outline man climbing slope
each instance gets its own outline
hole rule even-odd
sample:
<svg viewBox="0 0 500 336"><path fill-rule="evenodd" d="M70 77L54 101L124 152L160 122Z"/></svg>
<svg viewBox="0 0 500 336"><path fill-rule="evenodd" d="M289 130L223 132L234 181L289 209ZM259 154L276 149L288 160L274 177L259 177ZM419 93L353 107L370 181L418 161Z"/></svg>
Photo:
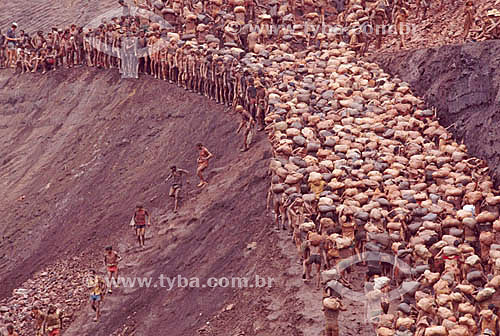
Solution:
<svg viewBox="0 0 500 336"><path fill-rule="evenodd" d="M208 183L203 176L203 172L208 166L209 160L215 156L202 144L198 142L197 146L199 151L199 156L197 162L198 163L197 174L200 179L200 184L199 182L198 187L203 187Z"/></svg>
<svg viewBox="0 0 500 336"><path fill-rule="evenodd" d="M106 292L106 284L102 278L97 274L95 270L91 270L91 274L87 281L87 285L90 290L90 299L91 307L96 313L96 314L93 320L95 322L99 320L100 314L100 306L103 300L104 293Z"/></svg>
<svg viewBox="0 0 500 336"><path fill-rule="evenodd" d="M175 167L177 166L172 166L170 175L167 177L166 182L168 182L171 178L172 180L172 184L169 191L169 195L170 197L174 197L174 212L177 212L178 206L178 202L181 190L184 175L188 174L188 171Z"/></svg>
<svg viewBox="0 0 500 336"><path fill-rule="evenodd" d="M146 225L149 226L150 224L150 216L148 212L142 205L138 205L136 208L134 215L134 220L135 224L136 234L139 244L139 247L144 247L145 245L145 231Z"/></svg>
<svg viewBox="0 0 500 336"><path fill-rule="evenodd" d="M112 283L113 277L115 280L115 284L119 286L118 279L118 264L121 259L121 258L117 253L117 252L113 250L112 246L109 246L105 248L106 252L104 258L104 262L108 273L109 285L108 293L112 294L112 287L113 281Z"/></svg>

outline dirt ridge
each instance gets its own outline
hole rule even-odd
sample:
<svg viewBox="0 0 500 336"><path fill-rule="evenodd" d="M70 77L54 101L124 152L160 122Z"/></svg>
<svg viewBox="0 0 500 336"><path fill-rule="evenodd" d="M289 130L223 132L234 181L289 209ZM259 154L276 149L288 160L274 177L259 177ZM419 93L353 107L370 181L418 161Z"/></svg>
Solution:
<svg viewBox="0 0 500 336"><path fill-rule="evenodd" d="M489 166L491 175L497 187L500 182L500 153L497 146L500 141L500 133L497 126L499 120L500 102L500 41L487 41L481 42L401 52L392 54L379 54L370 59L377 62L389 73L396 76L409 83L416 94L424 99L429 107L435 107L440 123L451 131L456 139L465 143L470 154L485 160Z"/></svg>

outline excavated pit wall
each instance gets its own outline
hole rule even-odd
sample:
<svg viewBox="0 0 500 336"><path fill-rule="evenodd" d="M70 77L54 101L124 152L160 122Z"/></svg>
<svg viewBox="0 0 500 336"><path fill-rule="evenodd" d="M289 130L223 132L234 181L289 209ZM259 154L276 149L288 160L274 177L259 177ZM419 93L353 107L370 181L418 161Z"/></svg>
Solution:
<svg viewBox="0 0 500 336"><path fill-rule="evenodd" d="M383 54L372 56L371 60L377 62L389 73L399 77L410 84L415 93L424 99L428 105L436 108L440 123L451 131L456 139L464 142L467 146L470 154L487 161L493 179L496 186L500 184L500 131L498 126L500 121L500 40L489 41L459 45L452 45L426 49L407 51L391 54Z"/></svg>

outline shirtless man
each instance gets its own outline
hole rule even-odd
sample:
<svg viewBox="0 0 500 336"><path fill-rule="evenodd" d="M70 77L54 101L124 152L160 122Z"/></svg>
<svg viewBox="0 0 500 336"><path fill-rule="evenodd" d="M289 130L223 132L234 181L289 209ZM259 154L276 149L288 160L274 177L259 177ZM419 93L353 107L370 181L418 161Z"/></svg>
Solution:
<svg viewBox="0 0 500 336"><path fill-rule="evenodd" d="M248 22L250 20L255 20L255 9L256 5L255 0L244 0L244 5L246 12L246 22Z"/></svg>
<svg viewBox="0 0 500 336"><path fill-rule="evenodd" d="M34 320L35 324L34 328L36 331L36 336L43 336L43 332L44 324L46 318L46 314L41 311L38 306L37 307L36 305L32 307L31 316Z"/></svg>
<svg viewBox="0 0 500 336"><path fill-rule="evenodd" d="M34 37L32 39L32 43L35 48L36 49L38 50L44 46L45 40L43 36L43 32L42 31L38 31Z"/></svg>
<svg viewBox="0 0 500 336"><path fill-rule="evenodd" d="M83 45L83 53L84 51L87 66L93 66L93 48L91 42L93 32L89 31L84 34Z"/></svg>
<svg viewBox="0 0 500 336"><path fill-rule="evenodd" d="M9 326L8 324L6 328L7 330L7 336L19 336L19 335L15 330L13 325L9 324Z"/></svg>
<svg viewBox="0 0 500 336"><path fill-rule="evenodd" d="M319 239L312 239L313 235L316 236L320 236L316 232L310 231L307 237L307 241L304 242L303 251L303 279L311 279L311 267L314 263L316 266L317 286L318 290L320 286L321 276L322 256L321 258L322 250L322 246L323 242Z"/></svg>
<svg viewBox="0 0 500 336"><path fill-rule="evenodd" d="M197 51L196 54L195 75L196 79L195 80L195 89L199 95L204 95L204 85L205 79L203 76L203 67L205 60L204 54L205 50L205 46L201 46Z"/></svg>
<svg viewBox="0 0 500 336"><path fill-rule="evenodd" d="M265 126L265 122L264 122L268 106L267 95L267 91L266 89L258 79L255 84L256 90L256 106L257 104L256 120L259 126L259 131L263 130Z"/></svg>
<svg viewBox="0 0 500 336"><path fill-rule="evenodd" d="M470 30L474 22L475 18L476 11L475 8L474 3L472 0L468 0L465 5L465 10L464 15L465 19L464 26L464 41L468 38Z"/></svg>
<svg viewBox="0 0 500 336"><path fill-rule="evenodd" d="M108 293L112 293L112 283L113 277L115 280L115 284L119 286L118 279L118 264L121 259L121 258L117 253L116 251L113 251L112 246L108 246L107 248L106 246L106 252L104 258L104 263L108 273L108 277L110 285L108 292Z"/></svg>
<svg viewBox="0 0 500 336"><path fill-rule="evenodd" d="M158 68L159 60L159 52L157 43L159 39L159 34L153 34L148 38L147 47L147 52L146 59L149 59L149 65L150 75L157 79L159 78Z"/></svg>
<svg viewBox="0 0 500 336"><path fill-rule="evenodd" d="M197 168L197 175L200 179L200 183L197 185L200 189L201 188L208 184L208 183L203 176L203 173L208 167L209 160L215 156L201 143L197 143L197 147L199 151L199 156L197 160L198 167Z"/></svg>
<svg viewBox="0 0 500 336"><path fill-rule="evenodd" d="M210 72L211 66L212 57L207 51L201 61L200 72L201 72L202 82L202 94L206 97L212 97L211 90L211 70Z"/></svg>
<svg viewBox="0 0 500 336"><path fill-rule="evenodd" d="M359 29L357 29L350 32L350 36L349 43L350 47L355 51L357 55L362 56L363 56L364 52L365 42L363 38L364 36Z"/></svg>
<svg viewBox="0 0 500 336"><path fill-rule="evenodd" d="M48 311L45 321L45 329L47 333L48 336L56 336L60 334L62 327L62 312L58 311L55 306L50 305Z"/></svg>
<svg viewBox="0 0 500 336"><path fill-rule="evenodd" d="M252 132L255 125L255 121L251 114L247 111L241 105L237 105L234 111L241 116L241 121L238 128L236 132L239 133L243 128L243 133L244 145L241 150L242 152L247 151L252 140Z"/></svg>
<svg viewBox="0 0 500 336"><path fill-rule="evenodd" d="M79 65L83 65L83 57L84 51L83 53L84 48L83 39L83 29L84 28L81 27L77 28L74 34L75 39L76 55L75 64Z"/></svg>
<svg viewBox="0 0 500 336"><path fill-rule="evenodd" d="M297 197L286 207L286 211L289 224L290 232L289 234L292 235L299 227L304 221L304 213L303 200L301 197Z"/></svg>
<svg viewBox="0 0 500 336"><path fill-rule="evenodd" d="M185 65L186 63L185 80L186 84L185 84L188 91L193 92L194 92L194 76L196 60L195 59L195 53L194 49L190 49L186 56L186 60Z"/></svg>
<svg viewBox="0 0 500 336"><path fill-rule="evenodd" d="M284 222L285 214L284 202L282 202L284 195L284 190L280 187L279 178L277 175L274 175L271 180L271 186L268 192L266 206L266 210L269 210L271 207L274 214L274 221L276 226L276 230L280 231L280 218L281 220L283 229L287 229Z"/></svg>
<svg viewBox="0 0 500 336"><path fill-rule="evenodd" d="M104 293L106 292L106 284L102 278L98 275L95 270L91 270L91 274L87 281L87 285L90 290L90 298L91 308L97 313L92 321L97 322L100 316L100 306L102 302L104 297Z"/></svg>
<svg viewBox="0 0 500 336"><path fill-rule="evenodd" d="M28 62L27 57L23 49L19 49L19 51L17 54L17 58L15 61L15 68L14 73L17 73L18 70L18 68L23 75L26 71L27 63Z"/></svg>
<svg viewBox="0 0 500 336"><path fill-rule="evenodd" d="M39 50L35 52L34 56L31 60L32 64L32 68L31 72L34 73L38 71L38 69L39 65L43 63L44 57L45 57L43 53L47 51L43 48L40 48Z"/></svg>
<svg viewBox="0 0 500 336"><path fill-rule="evenodd" d="M246 100L248 104L248 109L253 118L257 117L256 116L256 104L257 90L254 84L254 80L251 76L248 80L248 84L246 92Z"/></svg>
<svg viewBox="0 0 500 336"><path fill-rule="evenodd" d="M167 55L167 59L168 69L167 74L168 72L168 82L172 84L177 79L175 71L176 71L175 59L176 55L176 42L173 38L168 44Z"/></svg>
<svg viewBox="0 0 500 336"><path fill-rule="evenodd" d="M134 214L134 218L136 233L137 238L139 243L139 247L144 247L145 245L145 231L146 225L150 227L150 217L149 212L141 205L137 205Z"/></svg>
<svg viewBox="0 0 500 336"><path fill-rule="evenodd" d="M42 74L43 74L51 68L54 72L56 69L56 53L53 49L53 48L49 46L46 51L45 56L42 61L42 70L43 68Z"/></svg>
<svg viewBox="0 0 500 336"><path fill-rule="evenodd" d="M498 327L498 317L492 310L488 309L486 310L482 310L480 313L480 319L479 323L481 332L481 335L489 335L493 336L497 334Z"/></svg>
<svg viewBox="0 0 500 336"><path fill-rule="evenodd" d="M394 20L395 21L394 25L395 25L396 32L400 39L400 48L405 48L406 21L408 18L408 11L403 7L401 8L400 8Z"/></svg>
<svg viewBox="0 0 500 336"><path fill-rule="evenodd" d="M176 49L175 55L174 58L174 66L176 78L175 79L176 84L180 87L184 84L182 84L184 73L184 53L185 47L184 45L181 47Z"/></svg>
<svg viewBox="0 0 500 336"><path fill-rule="evenodd" d="M222 57L218 57L215 62L215 68L214 66L215 76L214 75L215 82L216 98L216 102L220 104L225 104L225 98L223 94L223 76L224 68L223 59Z"/></svg>
<svg viewBox="0 0 500 336"><path fill-rule="evenodd" d="M177 168L176 166L172 166L171 168L171 172L170 174L165 181L166 182L172 179L172 184L169 191L169 195L170 197L174 197L174 212L177 212L178 206L178 202L181 190L184 175L188 174L188 171L183 169Z"/></svg>
<svg viewBox="0 0 500 336"><path fill-rule="evenodd" d="M323 300L323 306L322 310L325 316L325 336L339 336L339 332L338 317L340 311L345 311L346 309L343 304L338 293L334 292L332 296ZM334 301L332 306L332 300Z"/></svg>
<svg viewBox="0 0 500 336"><path fill-rule="evenodd" d="M231 104L233 100L233 83L234 81L232 77L232 72L233 62L229 62L231 63L225 63L223 69L223 92L225 103L227 106L231 106Z"/></svg>
<svg viewBox="0 0 500 336"><path fill-rule="evenodd" d="M381 48L383 33L384 29L382 29L385 24L385 22L387 18L386 13L384 9L377 6L373 10L371 16L371 20L374 30L376 45L375 47L377 50Z"/></svg>
<svg viewBox="0 0 500 336"><path fill-rule="evenodd" d="M139 36L136 41L137 45L137 54L136 54L138 58L137 67L138 71L137 72L138 74L140 67L140 65L143 64L143 73L147 73L147 54L146 56L147 44L148 42L146 37L144 31L140 31Z"/></svg>
<svg viewBox="0 0 500 336"><path fill-rule="evenodd" d="M66 35L65 46L64 45L65 50L66 60L66 67L71 69L74 65L74 59L76 43L74 38L75 37L70 35Z"/></svg>

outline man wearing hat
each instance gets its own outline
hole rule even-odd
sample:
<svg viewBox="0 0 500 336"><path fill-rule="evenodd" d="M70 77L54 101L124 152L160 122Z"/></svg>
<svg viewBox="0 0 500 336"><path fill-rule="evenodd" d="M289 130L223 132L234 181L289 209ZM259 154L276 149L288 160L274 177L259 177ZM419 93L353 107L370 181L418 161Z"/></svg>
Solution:
<svg viewBox="0 0 500 336"><path fill-rule="evenodd" d="M7 62L6 67L14 67L14 64L17 56L16 47L18 40L16 37L16 32L18 25L16 22L12 23L11 28L8 29L6 33L7 51Z"/></svg>

